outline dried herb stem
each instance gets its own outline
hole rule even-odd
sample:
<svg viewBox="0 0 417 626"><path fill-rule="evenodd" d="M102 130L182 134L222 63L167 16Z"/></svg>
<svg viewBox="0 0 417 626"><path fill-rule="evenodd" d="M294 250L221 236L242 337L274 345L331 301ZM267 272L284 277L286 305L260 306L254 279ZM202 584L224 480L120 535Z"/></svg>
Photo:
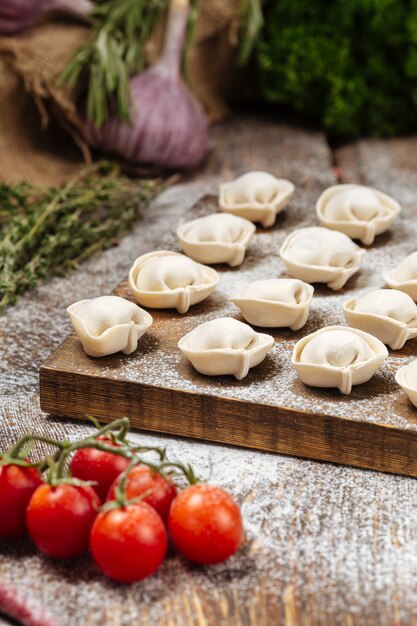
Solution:
<svg viewBox="0 0 417 626"><path fill-rule="evenodd" d="M129 230L134 220L138 218L142 209L163 189L161 180L133 180L121 175L118 166L108 163L100 163L86 168L70 181L61 187L37 187L25 183L15 186L0 184L0 296L0 310L16 301L19 294L36 285L39 279L54 275L63 275L92 253L113 245L115 240Z"/></svg>

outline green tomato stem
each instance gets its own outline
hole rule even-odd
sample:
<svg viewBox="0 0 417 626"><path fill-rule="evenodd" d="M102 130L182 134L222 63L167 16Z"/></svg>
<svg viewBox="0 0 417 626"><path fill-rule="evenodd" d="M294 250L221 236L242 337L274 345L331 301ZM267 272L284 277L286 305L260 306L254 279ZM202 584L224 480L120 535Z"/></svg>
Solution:
<svg viewBox="0 0 417 626"><path fill-rule="evenodd" d="M132 459L132 460L128 467L124 471L121 475L120 481L115 489L115 500L118 506L122 508L126 506L126 502L125 489L129 475L132 469L139 463L139 459Z"/></svg>
<svg viewBox="0 0 417 626"><path fill-rule="evenodd" d="M22 449L26 444L34 441L41 442L58 447L62 450L66 448L71 443L67 441L60 442L50 438L44 436L38 435L25 435L11 448L7 454L8 457L12 459L19 459L19 455Z"/></svg>
<svg viewBox="0 0 417 626"><path fill-rule="evenodd" d="M191 465L186 466L180 463L172 462L165 462L160 465L161 474L165 468L173 467L179 469L188 481L190 485L196 484L201 481L196 477L193 469L192 469Z"/></svg>
<svg viewBox="0 0 417 626"><path fill-rule="evenodd" d="M164 470L178 469L185 477L190 485L195 484L199 481L190 465L184 465L180 463L165 461L166 455L166 448L137 445L126 439L130 425L127 417L119 419L102 426L95 418L88 416L97 429L94 433L78 441L71 442L67 440L59 441L40 435L24 435L0 460L0 465L11 463L26 467L36 467L42 472L49 468L47 479L49 483L54 486L63 483L84 486L95 484L88 481L82 481L66 474L66 468L69 455L78 450L88 448L95 449L112 454L122 456L130 461L129 466L121 475L120 481L115 490L115 497L116 505L122 507L126 506L130 502L126 500L125 489L129 474L134 467L140 464L148 467L151 471L159 474L167 479L171 478L171 473ZM24 450L25 446L35 442L42 442L57 448L55 453L36 463L30 463L23 457L30 453ZM139 453L154 452L159 456L159 463L151 462L139 456ZM108 437L111 443L99 439L104 436ZM144 495L134 501L147 497Z"/></svg>

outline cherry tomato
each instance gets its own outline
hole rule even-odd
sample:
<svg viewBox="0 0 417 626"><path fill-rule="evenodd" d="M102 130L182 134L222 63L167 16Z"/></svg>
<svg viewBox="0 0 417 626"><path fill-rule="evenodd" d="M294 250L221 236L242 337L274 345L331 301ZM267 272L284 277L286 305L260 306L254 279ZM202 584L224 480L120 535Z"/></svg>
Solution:
<svg viewBox="0 0 417 626"><path fill-rule="evenodd" d="M91 530L90 549L98 566L109 578L121 582L133 582L143 579L156 571L163 561L167 548L167 537L164 525L160 517L152 507L144 502L139 503L99 513Z"/></svg>
<svg viewBox="0 0 417 626"><path fill-rule="evenodd" d="M97 494L91 487L81 487L68 484L61 484L55 487L45 483L35 491L28 505L26 518L29 534L38 548L50 557L59 558L71 558L81 554L87 550L89 542L89 534L100 504Z"/></svg>
<svg viewBox="0 0 417 626"><path fill-rule="evenodd" d="M201 483L189 487L180 493L172 503L168 520L168 529L174 545L181 554L190 560L200 564L210 564L223 561L236 552L242 540L243 528L240 510L233 497L220 488L212 485Z"/></svg>
<svg viewBox="0 0 417 626"><path fill-rule="evenodd" d="M129 473L125 489L125 496L127 500L140 496L148 490L152 489L151 493L142 500L154 508L166 524L171 503L177 494L177 490L174 484L156 472L152 472L150 468L145 465L137 465ZM115 496L115 488L120 482L120 475L114 482L108 493L107 500L114 500Z"/></svg>
<svg viewBox="0 0 417 626"><path fill-rule="evenodd" d="M75 452L70 464L71 475L85 481L92 481L97 482L93 487L99 497L101 502L104 502L110 487L118 475L126 469L129 464L129 460L122 456L92 448L83 448ZM105 437L98 437L98 439L110 446L118 446Z"/></svg>
<svg viewBox="0 0 417 626"><path fill-rule="evenodd" d="M38 469L34 468L24 467L12 464L0 466L0 538L3 539L15 538L22 535L26 532L26 509L29 501L33 493L42 483L41 475Z"/></svg>

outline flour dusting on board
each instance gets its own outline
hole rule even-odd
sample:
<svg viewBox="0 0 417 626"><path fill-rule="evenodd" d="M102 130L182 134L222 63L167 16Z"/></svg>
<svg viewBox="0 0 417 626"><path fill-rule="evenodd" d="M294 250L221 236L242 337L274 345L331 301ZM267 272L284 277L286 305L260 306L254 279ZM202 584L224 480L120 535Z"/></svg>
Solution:
<svg viewBox="0 0 417 626"><path fill-rule="evenodd" d="M319 626L410 626L417 623L417 491L414 479L169 437L143 434L133 436L148 445L169 445L169 459L192 463L198 473L229 490L241 503L247 537L241 550L227 563L202 570L172 555L155 576L131 586L121 586L104 579L86 557L64 564L40 556L29 542L0 544L0 575L49 608L63 626L186 626L280 626L286 624ZM157 246L177 250L173 232L180 220L186 221L192 213L182 212L201 194L215 191L214 183L176 186L164 195L120 246L91 259L69 277L47 281L25 296L0 319L3 358L0 382L0 443L3 450L28 431L56 437L75 438L88 433L91 427L80 421L53 418L40 412L37 396L38 366L71 330L64 308L73 302L107 293L127 272L133 259ZM277 250L288 230L315 223L314 201L326 186L335 183L328 166L329 152L321 136L268 124L256 126L256 141L246 122L232 125L230 142L236 154L229 177L242 173L241 153L257 168L269 168L272 154L276 172L296 182L296 196L273 230L258 233L251 246L252 253L241 269L222 273L220 290L205 317L195 307L182 319L184 333L199 322L225 313L237 316L239 311L226 300L247 278L285 275ZM380 272L416 248L416 201L417 177L406 149L400 169L394 169L385 143L367 142L356 147L358 162L365 153L367 166L372 168L360 180L388 192L405 205L406 209L392 230L393 235L383 235L372 249L372 271L367 259L362 271L351 280L345 293L336 295L323 288L317 290L309 325L297 334L280 330L288 350L273 351L267 369L255 368L244 382L201 379L198 389L214 385L217 393L258 395L267 384L269 391L279 390L295 400L295 390L285 388L290 379L296 386L295 375L282 380L283 370L295 339L319 326L342 322L340 304L344 298L381 286ZM392 381L392 370L408 360L393 353L380 375L401 407L383 420L404 424L399 414L409 406ZM181 368L190 369L180 354L164 361L165 383L192 384L182 378ZM312 410L322 410L322 405L347 406L346 400L336 392L313 391ZM348 410L360 417L365 413L369 388L363 396L354 394ZM159 341L154 334L143 345L147 364ZM125 376L137 377L139 364L128 361L123 364ZM267 252L275 257L256 270L257 259ZM267 371L273 365L280 369L273 386ZM416 350L417 341L406 344L410 360ZM243 136L247 136L245 150L240 149ZM119 368L124 360L114 357Z"/></svg>
<svg viewBox="0 0 417 626"><path fill-rule="evenodd" d="M283 215L278 216L277 225L271 229L258 231L251 243L245 260L239 268L230 269L219 265L220 281L215 293L203 303L193 306L184 317L174 311L151 311L154 318L154 324L147 335L142 339L136 352L128 356L115 355L101 360L94 375L206 394L215 394L223 397L300 409L312 413L326 413L417 430L417 414L394 379L395 370L411 360L416 353L417 341L409 341L402 351L393 352L369 383L354 387L350 395L345 396L334 390L308 388L301 383L290 363L293 346L299 338L324 326L341 324L346 325L343 315L343 302L347 299L384 286L382 271L395 265L417 246L417 223L402 216L389 232L381 235L367 252L362 268L341 291L336 292L317 284L307 325L297 332L286 329L258 329L273 334L277 340L263 363L249 372L248 376L239 382L230 377L208 377L197 374L176 346L178 340L201 323L220 317L232 316L244 321L237 307L228 300L245 285L259 279L290 276L279 254L279 248L288 233L299 227L311 226L317 223L314 208L306 209L289 207ZM184 221L212 213L217 210L217 199L212 197L202 200L183 217ZM171 233L164 233L163 240L155 241L155 249L164 248L178 250L173 227ZM70 368L80 372L87 371L92 362L78 352ZM128 287L124 283L115 293L129 297Z"/></svg>

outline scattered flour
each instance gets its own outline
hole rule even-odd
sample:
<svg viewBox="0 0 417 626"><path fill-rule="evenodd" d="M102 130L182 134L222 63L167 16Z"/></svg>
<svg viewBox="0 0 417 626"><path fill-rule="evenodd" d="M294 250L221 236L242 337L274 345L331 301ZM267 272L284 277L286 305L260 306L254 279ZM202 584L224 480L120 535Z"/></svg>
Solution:
<svg viewBox="0 0 417 626"><path fill-rule="evenodd" d="M0 545L0 576L31 594L59 618L63 626L91 625L227 626L301 626L411 626L417 623L417 495L416 480L164 436L133 434L145 444L169 445L169 459L192 463L198 473L230 490L242 505L246 534L244 547L228 563L205 569L194 567L171 555L156 575L133 586L119 586L103 579L87 557L71 562L60 563L44 558L26 541ZM133 258L157 246L177 249L173 231L177 222L190 216L186 211L200 195L215 191L214 179L170 189L144 217L131 235L123 239L120 246L90 260L68 278L49 280L27 295L0 319L1 378L0 383L0 443L3 450L25 432L34 431L52 436L74 438L87 433L90 425L41 414L36 391L39 366L70 330L64 307L79 299L108 293L127 272ZM392 382L393 369L413 356L393 356L377 377L390 394L390 414L381 415L382 402L367 385L355 390L352 402L332 392L312 392L305 396L287 364L295 338L324 324L343 323L339 308L344 298L381 285L380 272L416 247L416 173L395 170L381 144L369 142L359 148L373 168L362 180L396 196L407 208L391 234L377 240L360 274L349 282L345 292L334 294L318 288L308 326L295 335L284 330L270 358L240 383L229 380L191 381L191 371L180 354L163 355L164 384L274 402L278 395L289 404L299 402L313 411L329 410L353 413L356 419L372 419L415 428L405 420L400 393ZM223 271L219 291L211 300L210 310L196 307L179 322L163 318L180 336L201 321L219 315L237 315L237 309L226 300L244 282L259 277L285 275L277 252L287 230L314 222L313 202L324 187L335 182L327 165L329 154L321 136L257 122L249 133L246 121L236 121L224 140L232 144L239 135L239 147L257 168L271 169L256 145L276 144L277 172L298 184L295 198L272 232L257 234L246 262L239 271ZM120 359L120 373L127 377L146 376L151 383L157 374L153 357L159 324L144 347L140 365L135 359ZM241 173L240 165L231 167L230 177Z"/></svg>

